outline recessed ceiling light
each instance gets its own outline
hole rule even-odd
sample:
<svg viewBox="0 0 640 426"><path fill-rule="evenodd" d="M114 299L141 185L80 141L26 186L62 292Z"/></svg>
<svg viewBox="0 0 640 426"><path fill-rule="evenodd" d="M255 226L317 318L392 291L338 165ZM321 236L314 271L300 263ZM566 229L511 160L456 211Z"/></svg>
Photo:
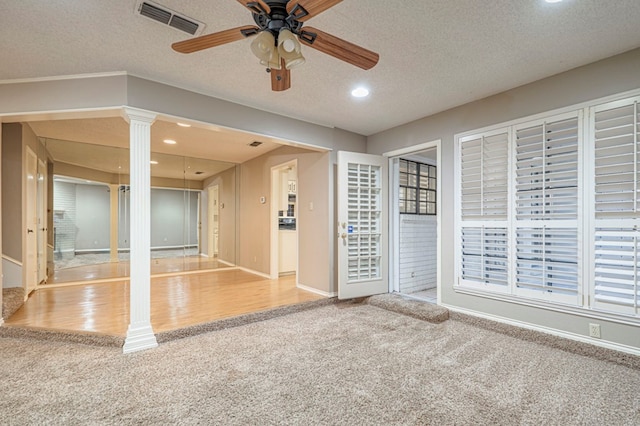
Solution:
<svg viewBox="0 0 640 426"><path fill-rule="evenodd" d="M191 125L190 124L178 122L177 125L183 127L191 127Z"/></svg>
<svg viewBox="0 0 640 426"><path fill-rule="evenodd" d="M548 3L558 3L562 1L563 0L544 0Z"/></svg>
<svg viewBox="0 0 640 426"><path fill-rule="evenodd" d="M170 139L166 139L162 141L166 144L175 145L177 142L174 140Z"/></svg>
<svg viewBox="0 0 640 426"><path fill-rule="evenodd" d="M150 164L155 165L159 164L158 163L157 161L153 160L152 161L151 159Z"/></svg>
<svg viewBox="0 0 640 426"><path fill-rule="evenodd" d="M365 97L369 95L369 90L363 87L360 87L353 90L352 89L351 95L354 97L360 98Z"/></svg>

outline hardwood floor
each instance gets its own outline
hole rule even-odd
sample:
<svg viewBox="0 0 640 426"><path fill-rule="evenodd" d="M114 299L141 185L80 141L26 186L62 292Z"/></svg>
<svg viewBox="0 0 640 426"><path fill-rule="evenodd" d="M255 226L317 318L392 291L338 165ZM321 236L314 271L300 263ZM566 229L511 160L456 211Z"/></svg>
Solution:
<svg viewBox="0 0 640 426"><path fill-rule="evenodd" d="M235 269L220 269L220 270L170 276L157 276L151 278L151 323L155 332L169 331L214 320L322 298L322 296L296 288L294 275L271 280ZM108 282L63 286L40 286L14 315L4 321L8 325L80 332L91 332L125 337L129 322L129 279Z"/></svg>
<svg viewBox="0 0 640 426"><path fill-rule="evenodd" d="M130 275L129 260L112 263L109 262L86 265L54 270L47 280L46 285L72 282L91 281L102 279L125 278ZM188 256L180 258L160 258L151 260L151 274L158 274L210 270L229 267L216 259L198 256Z"/></svg>

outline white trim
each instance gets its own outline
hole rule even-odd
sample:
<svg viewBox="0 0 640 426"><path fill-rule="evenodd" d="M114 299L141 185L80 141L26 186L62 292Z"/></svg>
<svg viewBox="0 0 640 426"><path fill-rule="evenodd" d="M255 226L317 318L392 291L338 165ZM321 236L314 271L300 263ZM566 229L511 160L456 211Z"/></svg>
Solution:
<svg viewBox="0 0 640 426"><path fill-rule="evenodd" d="M640 349L629 346L596 339L573 333L536 325L531 323L520 321L467 309L444 304L443 306L452 311L477 317L513 326L535 331L589 344L630 354L640 357Z"/></svg>
<svg viewBox="0 0 640 426"><path fill-rule="evenodd" d="M18 266L22 266L22 262L19 261L8 256L4 254L2 255L2 259L12 263Z"/></svg>
<svg viewBox="0 0 640 426"><path fill-rule="evenodd" d="M130 325L127 334L123 348L123 354L125 354L154 348L158 346L157 340L150 325L135 328Z"/></svg>
<svg viewBox="0 0 640 426"><path fill-rule="evenodd" d="M270 280L273 279L270 275L247 268L243 267L238 267L236 268L244 272L245 272L262 277Z"/></svg>
<svg viewBox="0 0 640 426"><path fill-rule="evenodd" d="M28 78L14 79L10 79L0 80L0 84L19 84L37 82L51 81L66 80L79 79L94 78L107 77L128 75L128 73L124 71L117 71L115 72L91 73L84 74L66 75L55 76L39 77Z"/></svg>
<svg viewBox="0 0 640 426"><path fill-rule="evenodd" d="M622 314L617 314L591 310L570 305L566 305L540 299L527 298L509 295L502 293L484 291L477 289L473 289L469 287L455 286L453 290L457 293L470 295L503 302L507 302L523 306L540 309L592 319L597 319L625 325L636 326L640 326L640 320L630 316L625 319Z"/></svg>
<svg viewBox="0 0 640 426"><path fill-rule="evenodd" d="M399 215L398 206L398 193L394 176L393 160L409 154L414 154L429 149L435 148L436 150L436 214L436 248L437 252L436 267L436 285L437 303L441 304L442 262L442 243L441 239L442 233L442 158L441 139L435 140L383 153L382 155L389 158L389 188L388 192L389 204L389 224L391 237L389 240L392 245L389 250L389 290L399 292L399 222L397 223L396 219Z"/></svg>
<svg viewBox="0 0 640 426"><path fill-rule="evenodd" d="M284 194L281 194L280 175L281 170L288 167L294 167L296 171L296 178L298 182L298 190L299 188L299 177L298 158L270 167L270 219L269 223L270 235L270 279L277 279L279 275L279 252L279 228L278 203L279 199ZM300 245L298 228L299 204L297 201L296 206L297 213L295 213L296 221L296 273L299 273L299 249ZM298 192L296 191L296 200L299 201Z"/></svg>
<svg viewBox="0 0 640 426"><path fill-rule="evenodd" d="M232 267L236 267L236 264L223 260L219 259L216 259L218 262L226 265Z"/></svg>
<svg viewBox="0 0 640 426"><path fill-rule="evenodd" d="M337 292L327 292L311 287L297 283L296 286L297 288L329 298L337 296Z"/></svg>
<svg viewBox="0 0 640 426"><path fill-rule="evenodd" d="M438 146L442 139L438 139L436 140L422 143L415 145L394 150L382 153L382 156L387 157L396 157L408 154L411 154Z"/></svg>

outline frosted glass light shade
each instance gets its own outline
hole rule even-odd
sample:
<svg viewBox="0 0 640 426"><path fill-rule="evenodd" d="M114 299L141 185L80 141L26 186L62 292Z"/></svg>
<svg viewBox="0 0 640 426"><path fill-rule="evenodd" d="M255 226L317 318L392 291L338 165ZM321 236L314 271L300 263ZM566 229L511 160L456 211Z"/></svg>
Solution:
<svg viewBox="0 0 640 426"><path fill-rule="evenodd" d="M301 47L299 42L291 31L283 29L279 31L278 42L278 50L280 57L284 59L286 69L291 69L305 63L305 59L301 53Z"/></svg>
<svg viewBox="0 0 640 426"><path fill-rule="evenodd" d="M272 33L268 31L263 31L257 35L251 44L251 49L253 53L260 61L269 62L275 49L275 39Z"/></svg>

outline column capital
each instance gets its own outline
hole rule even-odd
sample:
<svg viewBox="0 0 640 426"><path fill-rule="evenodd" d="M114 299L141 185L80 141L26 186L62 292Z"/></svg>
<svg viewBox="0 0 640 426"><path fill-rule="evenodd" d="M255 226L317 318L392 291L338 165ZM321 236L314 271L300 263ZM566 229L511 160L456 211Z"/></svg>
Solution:
<svg viewBox="0 0 640 426"><path fill-rule="evenodd" d="M124 106L121 112L124 119L129 123L133 120L145 122L151 124L155 121L158 114L150 111Z"/></svg>

